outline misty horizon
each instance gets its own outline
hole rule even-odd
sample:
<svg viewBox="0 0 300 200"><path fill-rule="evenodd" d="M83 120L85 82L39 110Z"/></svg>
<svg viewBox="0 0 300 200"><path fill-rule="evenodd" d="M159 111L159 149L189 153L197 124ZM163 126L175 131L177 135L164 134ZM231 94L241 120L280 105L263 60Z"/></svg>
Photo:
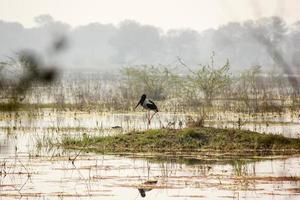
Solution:
<svg viewBox="0 0 300 200"><path fill-rule="evenodd" d="M245 69L255 65L259 65L266 69L276 68L276 63L264 45L253 36L257 31L261 31L261 34L271 38L275 42L276 48L286 58L286 62L293 68L297 68L299 61L297 57L299 52L297 48L300 35L300 20L294 23L289 25L280 17L275 17L260 18L257 20L248 20L241 22L232 22L222 25L217 28L212 28L199 32L191 28L177 29L172 29L165 31L160 27L149 25L145 25L133 20L124 20L117 25L95 22L84 25L74 27L64 22L55 20L52 16L46 14L37 16L34 18L36 26L28 29L18 22L8 22L0 19L0 29L2 34L0 38L1 45L0 50L0 56L1 60L5 59L24 49L30 49L59 64L64 69L75 70L98 70L102 71L114 69L115 70L125 66L146 65L164 65L168 66L178 64L177 58L184 60L187 64L193 67L210 62L210 57L213 51L215 54L216 64L220 65L229 59L233 71L237 71ZM56 38L62 36L66 38L68 47L65 52L55 58L49 57L48 46Z"/></svg>

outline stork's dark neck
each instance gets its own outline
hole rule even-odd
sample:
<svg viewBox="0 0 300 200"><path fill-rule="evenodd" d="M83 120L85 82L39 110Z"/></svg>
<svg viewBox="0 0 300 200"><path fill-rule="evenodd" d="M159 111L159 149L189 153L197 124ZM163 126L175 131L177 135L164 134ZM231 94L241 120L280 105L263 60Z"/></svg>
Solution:
<svg viewBox="0 0 300 200"><path fill-rule="evenodd" d="M146 96L142 96L140 100L140 103L143 104L146 98Z"/></svg>

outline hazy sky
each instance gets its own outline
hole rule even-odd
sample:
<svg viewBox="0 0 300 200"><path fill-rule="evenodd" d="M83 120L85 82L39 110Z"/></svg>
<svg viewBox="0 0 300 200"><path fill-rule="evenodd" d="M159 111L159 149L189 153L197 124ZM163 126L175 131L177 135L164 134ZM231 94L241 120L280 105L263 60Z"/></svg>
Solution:
<svg viewBox="0 0 300 200"><path fill-rule="evenodd" d="M14 21L22 23L26 27L30 27L35 26L34 17L42 14L50 14L54 19L66 22L74 26L87 24L92 22L109 23L116 24L125 19L130 19L135 20L143 24L148 24L157 26L166 30L172 28L191 28L199 31L209 28L213 28L231 21L242 21L248 19L255 19L259 17L264 17L278 15L284 18L288 23L292 23L300 19L300 0L0 0L0 19L7 21Z"/></svg>

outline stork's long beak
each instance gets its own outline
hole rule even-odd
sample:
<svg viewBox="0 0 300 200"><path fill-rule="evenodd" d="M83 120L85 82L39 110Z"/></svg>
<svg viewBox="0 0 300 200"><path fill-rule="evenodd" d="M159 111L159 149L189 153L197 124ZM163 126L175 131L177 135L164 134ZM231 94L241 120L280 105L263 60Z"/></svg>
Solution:
<svg viewBox="0 0 300 200"><path fill-rule="evenodd" d="M134 110L141 104L141 99L135 107Z"/></svg>

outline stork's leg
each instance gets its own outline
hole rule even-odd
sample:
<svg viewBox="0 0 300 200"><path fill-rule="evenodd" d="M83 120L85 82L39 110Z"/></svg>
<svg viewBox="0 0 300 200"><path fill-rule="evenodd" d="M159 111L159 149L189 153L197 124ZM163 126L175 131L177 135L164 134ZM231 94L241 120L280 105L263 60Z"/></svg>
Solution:
<svg viewBox="0 0 300 200"><path fill-rule="evenodd" d="M151 117L149 119L149 125L153 117L157 112L155 111Z"/></svg>
<svg viewBox="0 0 300 200"><path fill-rule="evenodd" d="M150 117L151 113L149 109L148 114L149 114L148 117L148 125L150 125L150 119L151 121Z"/></svg>
<svg viewBox="0 0 300 200"><path fill-rule="evenodd" d="M147 112L146 114L147 118L147 123L148 121L147 126L147 131L149 128L149 114L147 109L146 113Z"/></svg>
<svg viewBox="0 0 300 200"><path fill-rule="evenodd" d="M148 110L146 110L146 117L147 121L149 121L148 112ZM148 122L146 128L148 131L149 127L149 123Z"/></svg>

